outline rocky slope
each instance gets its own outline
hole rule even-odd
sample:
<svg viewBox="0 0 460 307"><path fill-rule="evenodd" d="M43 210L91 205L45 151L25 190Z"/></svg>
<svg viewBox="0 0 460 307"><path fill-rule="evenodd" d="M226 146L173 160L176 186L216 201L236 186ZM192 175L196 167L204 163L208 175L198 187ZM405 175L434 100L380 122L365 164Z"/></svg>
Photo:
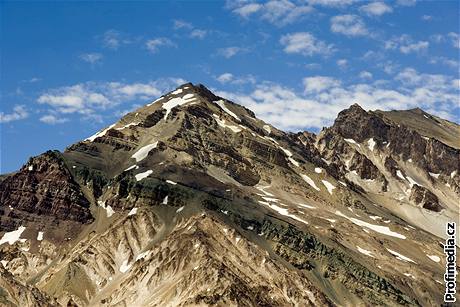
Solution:
<svg viewBox="0 0 460 307"><path fill-rule="evenodd" d="M58 305L97 306L179 306L194 305L233 306L434 305L442 302L444 259L440 245L445 221L458 219L459 151L451 134L459 126L418 111L409 111L419 116L405 125L397 112L367 112L355 105L340 113L333 126L316 135L306 132L296 134L283 132L256 118L250 110L217 96L201 85L185 84L175 90L123 117L120 121L69 147L63 153L49 152L31 159L16 173L6 176L0 183L0 254L1 264L8 272L0 277L0 302L14 306ZM437 128L427 128L423 120L434 121Z"/></svg>

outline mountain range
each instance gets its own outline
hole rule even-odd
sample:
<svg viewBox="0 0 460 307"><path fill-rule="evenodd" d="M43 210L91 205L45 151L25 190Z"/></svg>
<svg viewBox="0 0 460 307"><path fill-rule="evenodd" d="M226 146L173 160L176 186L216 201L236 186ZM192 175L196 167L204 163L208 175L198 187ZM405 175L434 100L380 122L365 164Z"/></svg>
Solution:
<svg viewBox="0 0 460 307"><path fill-rule="evenodd" d="M459 220L460 173L460 126L418 109L399 111L366 111L356 103L339 113L333 125L316 134L309 132L284 132L257 118L251 110L214 94L204 86L188 83L123 117L117 122L89 137L66 148L64 152L48 151L27 161L19 171L0 176L0 305L7 306L378 306L434 306L443 303L445 260L443 252L446 222Z"/></svg>

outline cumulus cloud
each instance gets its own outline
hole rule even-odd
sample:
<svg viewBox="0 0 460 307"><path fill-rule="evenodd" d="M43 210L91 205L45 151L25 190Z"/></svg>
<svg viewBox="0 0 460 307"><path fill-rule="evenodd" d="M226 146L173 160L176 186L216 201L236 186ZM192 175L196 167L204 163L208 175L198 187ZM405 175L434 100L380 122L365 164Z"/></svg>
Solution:
<svg viewBox="0 0 460 307"><path fill-rule="evenodd" d="M372 79L373 77L372 73L371 73L367 71L362 71L361 73L360 71L359 77L362 79Z"/></svg>
<svg viewBox="0 0 460 307"><path fill-rule="evenodd" d="M380 16L386 13L390 13L393 11L392 8L383 2L371 2L371 3L364 5L359 8L360 11L370 16Z"/></svg>
<svg viewBox="0 0 460 307"><path fill-rule="evenodd" d="M251 84L255 84L256 80L254 76L250 75L241 76L237 77L230 73L224 73L216 77L216 80L222 84L231 84L238 85Z"/></svg>
<svg viewBox="0 0 460 307"><path fill-rule="evenodd" d="M63 123L68 122L68 118L58 117L54 115L50 114L41 116L39 120L44 123L52 125L59 124Z"/></svg>
<svg viewBox="0 0 460 307"><path fill-rule="evenodd" d="M459 34L454 32L450 32L449 34L448 32L448 36L451 40L452 46L456 48L460 48L460 36Z"/></svg>
<svg viewBox="0 0 460 307"><path fill-rule="evenodd" d="M195 29L190 32L190 37L193 38L204 39L205 37L208 33L208 31L199 29Z"/></svg>
<svg viewBox="0 0 460 307"><path fill-rule="evenodd" d="M103 55L99 53L84 53L79 56L80 59L93 65L101 61L103 57Z"/></svg>
<svg viewBox="0 0 460 307"><path fill-rule="evenodd" d="M398 0L396 1L397 5L402 6L409 6L407 7L414 6L416 4L416 0Z"/></svg>
<svg viewBox="0 0 460 307"><path fill-rule="evenodd" d="M308 3L311 5L315 5L327 7L343 7L348 6L356 2L358 2L358 0L308 0Z"/></svg>
<svg viewBox="0 0 460 307"><path fill-rule="evenodd" d="M146 41L145 46L149 52L153 54L158 52L161 46L162 47L172 47L176 45L169 39L167 38L154 38L156 39L151 39Z"/></svg>
<svg viewBox="0 0 460 307"><path fill-rule="evenodd" d="M347 14L348 15L338 15L331 18L331 32L343 34L349 36L366 36L370 34L363 20L359 16Z"/></svg>
<svg viewBox="0 0 460 307"><path fill-rule="evenodd" d="M423 52L427 50L429 46L429 41L415 41L408 35L402 35L398 37L393 37L393 38L385 42L385 49L390 50L398 50L404 54L415 53L419 53Z"/></svg>
<svg viewBox="0 0 460 307"><path fill-rule="evenodd" d="M320 76L317 76L313 77L308 77L303 79L304 91L306 93L318 93L331 88L340 86L341 82L338 80L330 77Z"/></svg>
<svg viewBox="0 0 460 307"><path fill-rule="evenodd" d="M178 29L193 29L193 25L191 23L181 20L173 20L173 28L177 30Z"/></svg>
<svg viewBox="0 0 460 307"><path fill-rule="evenodd" d="M277 26L284 26L298 21L313 10L311 6L287 0L270 0L265 3L261 3L240 1L228 2L227 7L231 9L233 13L238 15L243 18L248 19L256 14L258 18Z"/></svg>
<svg viewBox="0 0 460 307"><path fill-rule="evenodd" d="M116 30L112 29L105 32L102 37L103 45L108 48L110 49L117 50L121 45L130 43L130 41L125 38L123 38L121 32L120 32Z"/></svg>
<svg viewBox="0 0 460 307"><path fill-rule="evenodd" d="M230 47L221 48L217 50L217 54L226 58L230 58L240 53L246 52L248 50L240 47L232 46Z"/></svg>
<svg viewBox="0 0 460 307"><path fill-rule="evenodd" d="M303 79L304 90L302 93L279 84L268 82L257 84L248 92L237 92L221 91L216 94L244 105L254 111L258 117L284 130L297 131L312 128L320 129L331 124L339 112L354 103L359 103L364 109L399 110L420 107L432 113L453 120L451 110L458 108L459 80L446 75L436 75L420 73L411 68L406 68L398 73L395 80L396 86L387 80L378 80L370 84L366 83L344 84L334 78L325 76L308 77Z"/></svg>
<svg viewBox="0 0 460 307"><path fill-rule="evenodd" d="M311 34L307 32L298 32L284 35L281 37L280 42L284 47L284 52L291 54L295 53L304 55L305 56L312 56L317 54L324 55L329 55L335 51L333 44L328 44L323 41L317 39Z"/></svg>
<svg viewBox="0 0 460 307"><path fill-rule="evenodd" d="M93 115L109 109L112 109L124 103L128 103L140 100L144 104L161 95L164 91L172 89L186 81L179 78L167 78L145 83L100 82L88 82L47 90L38 97L37 103L48 106L50 113L57 117L60 114L79 114L87 116ZM44 120L53 121L49 116Z"/></svg>
<svg viewBox="0 0 460 307"><path fill-rule="evenodd" d="M8 113L0 112L0 123L8 123L14 121L21 120L27 118L29 115L28 111L26 110L25 106L21 105L16 105L11 113Z"/></svg>
<svg viewBox="0 0 460 307"><path fill-rule="evenodd" d="M224 73L222 74L215 79L221 83L227 83L231 81L232 81L233 77L233 74L229 73Z"/></svg>
<svg viewBox="0 0 460 307"><path fill-rule="evenodd" d="M347 68L348 64L348 60L344 59L340 59L336 61L337 65L342 69L343 69Z"/></svg>

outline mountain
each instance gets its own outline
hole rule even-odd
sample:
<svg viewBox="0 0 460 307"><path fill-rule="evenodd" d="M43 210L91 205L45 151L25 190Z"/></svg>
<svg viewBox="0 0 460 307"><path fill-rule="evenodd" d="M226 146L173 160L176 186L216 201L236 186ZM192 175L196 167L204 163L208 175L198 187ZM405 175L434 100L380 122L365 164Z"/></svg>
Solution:
<svg viewBox="0 0 460 307"><path fill-rule="evenodd" d="M428 114L418 109L406 111L366 111L356 104L340 113L332 126L324 129L317 135L309 132L291 133L281 131L257 118L251 110L215 95L204 86L188 83L127 115L114 124L69 147L63 152L49 151L31 159L17 172L3 176L0 182L0 303L6 306L157 306L217 305L260 306L334 306L389 305L430 306L442 304L444 290L443 277L446 264L442 246L446 221L458 220L460 186L458 125Z"/></svg>

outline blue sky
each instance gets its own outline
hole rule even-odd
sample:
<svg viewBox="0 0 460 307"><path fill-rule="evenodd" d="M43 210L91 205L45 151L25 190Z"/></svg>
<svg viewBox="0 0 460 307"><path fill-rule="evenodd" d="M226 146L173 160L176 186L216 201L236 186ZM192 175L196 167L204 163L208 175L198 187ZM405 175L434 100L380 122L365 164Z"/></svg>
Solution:
<svg viewBox="0 0 460 307"><path fill-rule="evenodd" d="M356 102L368 109L407 109L417 107L457 122L459 115L459 5L457 1L419 1L367 2L348 0L293 0L247 1L117 2L4 2L0 2L1 26L1 107L0 114L1 136L1 173L9 172L19 168L29 157L51 149L63 150L67 146L90 135L116 121L126 112L154 100L163 93L184 82L202 83L221 95L250 108L261 118L281 129L293 131L303 130L316 131L331 124L339 111Z"/></svg>

